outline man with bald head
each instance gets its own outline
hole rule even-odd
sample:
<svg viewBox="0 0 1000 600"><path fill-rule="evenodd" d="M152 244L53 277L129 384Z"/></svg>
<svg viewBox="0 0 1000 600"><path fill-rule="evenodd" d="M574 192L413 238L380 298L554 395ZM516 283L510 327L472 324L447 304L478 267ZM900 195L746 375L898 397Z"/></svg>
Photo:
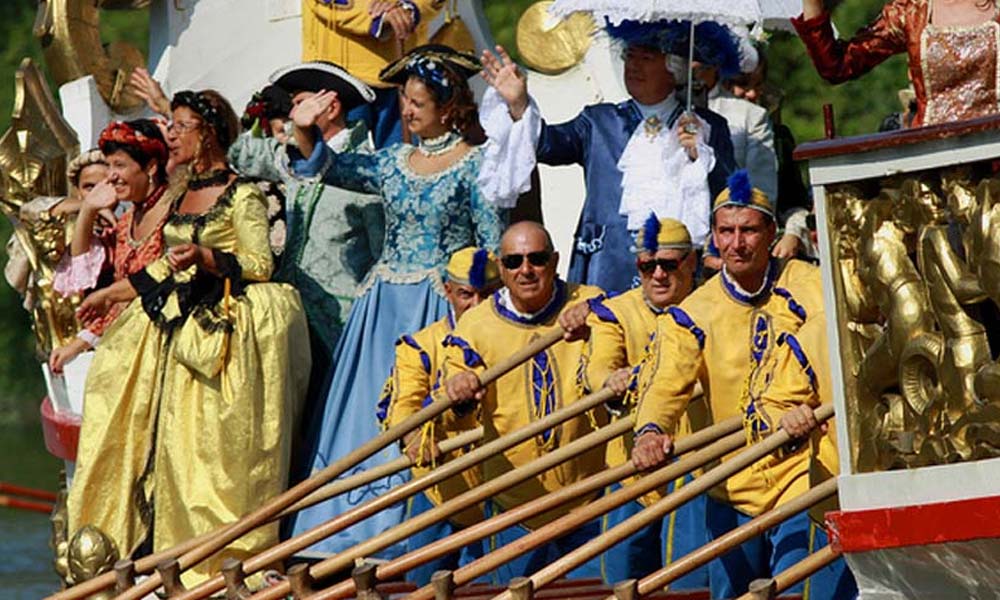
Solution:
<svg viewBox="0 0 1000 600"><path fill-rule="evenodd" d="M563 316L571 306L602 294L597 287L566 283L555 274L558 257L547 231L538 223L522 222L510 226L501 240L500 273L504 286L481 304L467 311L445 343L446 353L444 372L448 397L461 403L458 427L469 428L481 422L488 442L528 425L580 398L574 377L584 346L582 341L583 323L571 327L564 339L484 388L477 374L508 357L513 352L563 324ZM600 446L495 496L487 507L488 513L509 510L582 479L604 468L604 447ZM594 421L584 414L540 434L535 438L487 460L483 465L483 479L488 481L594 431ZM528 575L540 565L549 563L601 532L597 520L498 569L495 577L504 583L517 576ZM497 545L504 545L593 499L587 496L499 533L493 541ZM583 569L574 575L598 577L598 569Z"/></svg>

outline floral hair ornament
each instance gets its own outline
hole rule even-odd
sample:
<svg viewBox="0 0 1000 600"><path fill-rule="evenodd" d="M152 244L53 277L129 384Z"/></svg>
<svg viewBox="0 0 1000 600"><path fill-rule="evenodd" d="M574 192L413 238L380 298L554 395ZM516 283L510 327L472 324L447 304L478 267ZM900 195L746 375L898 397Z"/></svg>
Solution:
<svg viewBox="0 0 1000 600"><path fill-rule="evenodd" d="M174 95L171 104L171 111L181 107L189 108L214 129L220 141L225 145L234 140L238 132L230 131L230 127L223 114L208 98L204 93L185 90Z"/></svg>
<svg viewBox="0 0 1000 600"><path fill-rule="evenodd" d="M108 144L113 143L136 148L161 164L167 163L168 157L168 148L162 139L150 137L137 130L127 123L120 121L113 121L102 132L97 146L103 150Z"/></svg>
<svg viewBox="0 0 1000 600"><path fill-rule="evenodd" d="M382 82L404 85L410 76L415 76L432 88L441 102L448 102L453 96L457 78L468 79L479 73L482 67L478 58L473 54L456 50L447 46L432 44L415 48L399 59L388 65L380 72L379 77Z"/></svg>

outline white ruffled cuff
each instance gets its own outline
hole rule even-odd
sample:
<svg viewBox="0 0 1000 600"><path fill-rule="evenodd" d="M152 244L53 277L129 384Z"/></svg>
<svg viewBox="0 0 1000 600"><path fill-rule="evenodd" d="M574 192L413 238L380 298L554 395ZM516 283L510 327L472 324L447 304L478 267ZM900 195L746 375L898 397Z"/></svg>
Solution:
<svg viewBox="0 0 1000 600"><path fill-rule="evenodd" d="M64 256L58 265L53 280L53 289L64 297L68 297L89 289L96 287L98 280L106 258L105 248L100 244L93 241L87 253L76 256Z"/></svg>
<svg viewBox="0 0 1000 600"><path fill-rule="evenodd" d="M529 103L521 119L515 121L511 118L507 104L495 89L490 86L485 93L480 107L481 123L488 138L484 150L478 181L481 192L485 198L500 208L514 208L520 195L531 190L531 177L537 163L536 150L541 133L542 119L537 104L529 96Z"/></svg>
<svg viewBox="0 0 1000 600"><path fill-rule="evenodd" d="M87 343L92 349L96 349L101 340L101 336L99 336L88 330L84 329L77 333L76 337Z"/></svg>

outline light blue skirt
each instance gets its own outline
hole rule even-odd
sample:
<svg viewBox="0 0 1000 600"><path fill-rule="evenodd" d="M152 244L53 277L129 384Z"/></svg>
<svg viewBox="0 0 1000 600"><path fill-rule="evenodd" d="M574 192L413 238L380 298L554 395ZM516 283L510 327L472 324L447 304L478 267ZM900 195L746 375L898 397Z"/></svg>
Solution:
<svg viewBox="0 0 1000 600"><path fill-rule="evenodd" d="M395 342L401 335L413 333L444 317L448 311L447 301L436 292L430 280L423 280L417 283L391 283L379 279L353 304L348 320L334 352L333 373L324 407L309 428L307 461L313 473L318 472L380 433L376 415L377 402L394 361ZM338 496L299 513L292 526L292 535L298 535L379 496L409 479L409 472L405 471ZM345 550L402 522L405 515L405 501L379 513L314 545L302 554L309 556L324 556ZM343 478L388 462L400 456L399 445L393 444L343 474ZM382 558L393 558L406 552L405 543L399 543L375 555Z"/></svg>

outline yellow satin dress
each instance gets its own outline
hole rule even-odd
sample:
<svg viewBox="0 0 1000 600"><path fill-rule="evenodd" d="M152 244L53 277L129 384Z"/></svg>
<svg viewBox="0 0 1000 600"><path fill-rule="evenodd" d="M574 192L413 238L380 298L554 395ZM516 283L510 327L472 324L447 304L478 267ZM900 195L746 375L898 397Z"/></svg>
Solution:
<svg viewBox="0 0 1000 600"><path fill-rule="evenodd" d="M267 283L273 269L265 201L257 186L235 181L209 210L199 214L172 214L163 229L167 247L193 242L212 249L220 278L194 266L174 274L164 256L130 279L139 294L106 333L99 346L86 382L84 415L76 472L68 500L70 534L88 523L99 528L115 542L122 556L129 556L151 535L155 552L232 522L286 489L294 424L306 391L310 364L307 326L298 292L287 284ZM278 526L276 522L243 537L184 575L184 583L190 587L218 570L224 557L244 559L277 542Z"/></svg>

